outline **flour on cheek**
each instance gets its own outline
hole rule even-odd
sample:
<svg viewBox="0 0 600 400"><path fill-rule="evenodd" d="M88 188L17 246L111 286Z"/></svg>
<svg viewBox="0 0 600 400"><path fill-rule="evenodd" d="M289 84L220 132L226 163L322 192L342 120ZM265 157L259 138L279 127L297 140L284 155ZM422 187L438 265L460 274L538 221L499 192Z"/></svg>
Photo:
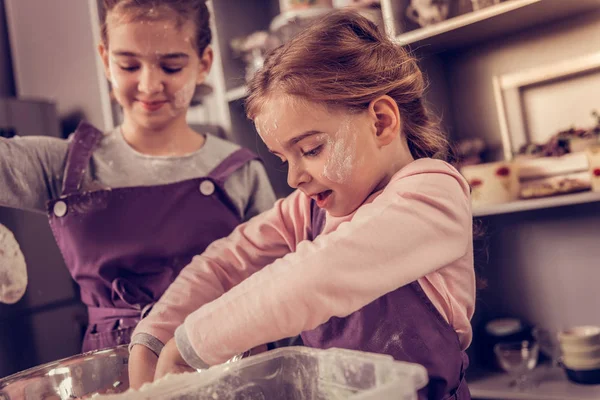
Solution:
<svg viewBox="0 0 600 400"><path fill-rule="evenodd" d="M193 97L196 85L196 80L193 76L184 86L175 93L174 98L174 106L176 109L180 109L188 107Z"/></svg>
<svg viewBox="0 0 600 400"><path fill-rule="evenodd" d="M351 129L351 123L350 118L346 118L342 123L337 131L328 139L329 155L328 159L323 169L322 176L330 181L338 183L346 183L351 179L353 168L356 164L357 144L357 133Z"/></svg>

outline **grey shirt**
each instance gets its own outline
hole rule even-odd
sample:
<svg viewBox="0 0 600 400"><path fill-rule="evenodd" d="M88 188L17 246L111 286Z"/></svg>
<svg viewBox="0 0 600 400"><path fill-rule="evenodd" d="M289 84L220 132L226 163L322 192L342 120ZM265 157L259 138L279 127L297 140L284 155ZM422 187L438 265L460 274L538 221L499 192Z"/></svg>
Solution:
<svg viewBox="0 0 600 400"><path fill-rule="evenodd" d="M202 148L188 155L182 156L151 156L142 154L134 150L124 139L119 128L105 134L94 151L84 175L81 187L83 191L136 186L148 186L166 184L206 176L229 155L240 147L239 146L211 135L206 135L206 140ZM39 136L28 136L9 139L0 138L0 205L15 208L46 212L46 201L60 197L65 169L69 140ZM262 163L254 160L233 173L225 183L224 188L236 207L242 220L246 220L272 207L275 200L275 196Z"/></svg>

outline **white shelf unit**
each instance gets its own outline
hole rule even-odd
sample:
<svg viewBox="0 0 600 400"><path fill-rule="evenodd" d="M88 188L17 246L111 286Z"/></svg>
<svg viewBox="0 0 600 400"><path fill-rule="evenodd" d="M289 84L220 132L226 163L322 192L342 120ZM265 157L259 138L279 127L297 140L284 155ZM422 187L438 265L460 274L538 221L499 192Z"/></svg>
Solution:
<svg viewBox="0 0 600 400"><path fill-rule="evenodd" d="M215 57L215 91L221 91L215 96L223 100L218 104L222 109L220 114L226 117L221 123L225 130L227 138L244 146L254 151L263 159L271 182L278 197L282 197L291 193L291 189L287 186L286 175L282 170L280 161L273 155L269 153L258 136L252 123L246 118L243 101L247 94L245 83L245 66L243 60L233 54L230 45L231 40L237 37L245 36L260 30L268 30L271 23L279 14L279 0L254 0L250 1L226 0L209 1L213 18L213 31L214 35L213 46L218 57Z"/></svg>
<svg viewBox="0 0 600 400"><path fill-rule="evenodd" d="M522 200L506 203L478 207L473 209L473 216L480 217L534 210L589 203L600 202L600 193L590 191L570 194L560 195L544 198Z"/></svg>
<svg viewBox="0 0 600 400"><path fill-rule="evenodd" d="M532 371L530 375L533 386L522 391L510 386L511 377L507 374L498 372L484 372L478 371L478 376L468 380L469 388L474 399L522 400L595 400L600 399L600 385L585 385L573 383L567 379L564 371L560 368L553 368L545 364L539 366Z"/></svg>
<svg viewBox="0 0 600 400"><path fill-rule="evenodd" d="M108 130L114 128L108 85L96 47L100 39L99 17L96 0L64 0L58 7L55 3L35 0L4 0L17 97L39 99L48 99L56 103L58 113L61 118L75 112L82 112L88 121L101 129ZM57 45L65 43L57 52Z"/></svg>
<svg viewBox="0 0 600 400"><path fill-rule="evenodd" d="M431 52L444 51L460 47L468 46L481 42L499 38L505 35L546 23L584 13L600 6L600 0L579 0L575 1L553 0L507 0L501 3L451 18L435 25L406 32L398 32L401 24L396 21L402 21L403 8L393 6L399 2L388 1L393 23L386 24L387 33L393 37L398 44L405 45Z"/></svg>
<svg viewBox="0 0 600 400"><path fill-rule="evenodd" d="M500 39L515 32L600 8L600 0L578 0L574 2L559 0L506 0L496 5L456 16L433 26L401 33L405 25L404 10L409 0L382 0L382 14L386 32L399 44L408 45L418 51L423 50L427 53L446 52L495 39ZM215 60L215 67L217 78L213 80L215 87L215 100L220 101L218 114L223 117L221 123L230 139L255 147L255 143L260 142L252 125L245 117L233 114L243 112L241 101L248 95L244 77L244 62L239 58L234 56L229 44L233 38L247 35L259 30L268 30L275 20L281 19L278 0L254 0L250 2L240 2L232 0L211 1L215 39L213 44L218 55ZM539 208L538 204L553 206L553 204L562 205L562 200L554 199L550 201L532 201L476 210L477 215L485 215ZM260 154L266 159L268 166L278 166L277 161L269 154ZM278 195L284 195L288 193L285 182L275 182L279 188ZM282 179L281 174L269 171L272 179Z"/></svg>
<svg viewBox="0 0 600 400"><path fill-rule="evenodd" d="M600 0L579 0L575 1L553 0L506 0L501 3L454 17L434 25L405 32L401 32L404 18L403 13L406 1L382 0L382 6L383 18L386 32L400 45L406 45L410 47L432 53L470 46L480 42L501 38L505 35L557 20L566 18L590 11L600 7ZM229 84L226 96L228 102L239 100L247 95L247 89L242 85L231 88ZM239 84L242 80L238 77L235 82ZM261 28L268 29L268 25Z"/></svg>

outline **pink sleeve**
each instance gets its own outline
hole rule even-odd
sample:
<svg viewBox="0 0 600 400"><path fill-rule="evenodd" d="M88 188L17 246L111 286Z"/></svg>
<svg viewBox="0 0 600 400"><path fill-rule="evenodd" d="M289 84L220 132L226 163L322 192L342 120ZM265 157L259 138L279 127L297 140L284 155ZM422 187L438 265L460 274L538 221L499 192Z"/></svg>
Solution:
<svg viewBox="0 0 600 400"><path fill-rule="evenodd" d="M471 246L471 217L468 187L462 178L448 169L441 173L424 173L395 178L373 202L360 207L350 222L344 222L333 232L318 237L314 242L306 241L299 243L294 253L290 253L253 275L218 299L202 307L187 317L184 327L191 345L202 360L211 365L223 362L234 355L256 346L316 328L333 316L345 317L383 295L445 266L464 256Z"/></svg>
<svg viewBox="0 0 600 400"><path fill-rule="evenodd" d="M307 198L296 191L286 199L278 201L272 209L261 214L239 226L227 237L211 244L202 255L196 256L189 265L185 267L161 298L154 306L150 314L139 323L132 336L142 333L152 335L164 344L173 337L175 329L182 324L186 316L203 305L214 300L266 265L296 249L296 243L306 238L310 217L310 204Z"/></svg>

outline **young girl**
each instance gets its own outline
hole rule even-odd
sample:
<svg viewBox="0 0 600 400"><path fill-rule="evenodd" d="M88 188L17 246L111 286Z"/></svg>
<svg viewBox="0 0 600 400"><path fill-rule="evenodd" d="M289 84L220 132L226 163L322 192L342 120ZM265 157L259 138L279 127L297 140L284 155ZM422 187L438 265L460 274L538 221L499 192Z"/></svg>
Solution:
<svg viewBox="0 0 600 400"><path fill-rule="evenodd" d="M156 365L141 363L152 354L147 347L134 345L131 350L130 377L135 388L144 379L157 378L188 364L197 369L220 363L255 346L301 333L305 345L320 348L338 347L392 355L396 359L423 364L429 371L429 383L420 396L431 399L470 398L464 375L468 362L464 352L472 338L470 322L474 310L475 289L469 185L456 169L438 158L444 157L447 142L428 115L423 102L424 80L414 59L379 32L374 24L356 14L341 11L326 17L271 54L251 83L247 109L267 147L288 165L288 183L298 190L263 214L236 228L231 235L212 244L185 268L133 335L154 339L155 344L166 343Z"/></svg>
<svg viewBox="0 0 600 400"><path fill-rule="evenodd" d="M196 86L204 81L212 62L211 38L208 10L204 0L104 0L105 13L99 50L116 99L123 108L124 122L113 131L104 133L85 123L80 125L69 141L40 137L28 137L0 140L0 205L48 212L51 227L71 274L80 287L82 300L88 306L89 322L83 345L85 351L129 343L132 329L195 254L203 252L208 244L229 234L238 224L271 207L276 200L262 165L251 152L216 137L195 133L186 122L186 114Z"/></svg>

